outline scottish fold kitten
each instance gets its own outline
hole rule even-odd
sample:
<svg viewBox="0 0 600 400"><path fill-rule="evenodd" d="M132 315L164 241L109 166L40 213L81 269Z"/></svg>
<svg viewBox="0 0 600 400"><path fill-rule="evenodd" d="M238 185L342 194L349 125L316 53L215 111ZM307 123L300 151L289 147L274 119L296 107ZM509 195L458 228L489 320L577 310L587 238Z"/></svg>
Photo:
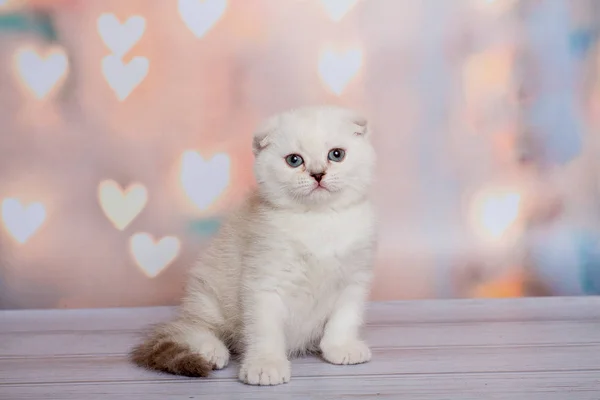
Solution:
<svg viewBox="0 0 600 400"><path fill-rule="evenodd" d="M241 355L240 380L252 385L276 385L290 381L290 357L308 352L319 352L326 361L335 364L355 364L369 361L372 353L358 335L370 286L375 244L375 223L373 210L368 198L376 158L366 120L349 110L332 106L320 107L313 106L296 109L271 117L254 135L253 144L257 188L241 207L229 217L191 272L183 302L175 319L157 327L142 344L133 349L131 357L136 364L151 369L188 376L207 376L211 370L224 368L229 362L230 352Z"/></svg>

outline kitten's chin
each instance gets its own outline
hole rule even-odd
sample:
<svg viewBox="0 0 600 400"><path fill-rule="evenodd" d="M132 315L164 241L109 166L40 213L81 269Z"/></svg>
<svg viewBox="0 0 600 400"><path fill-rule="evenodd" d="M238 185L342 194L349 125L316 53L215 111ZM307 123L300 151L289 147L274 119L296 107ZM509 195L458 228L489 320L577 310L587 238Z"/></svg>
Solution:
<svg viewBox="0 0 600 400"><path fill-rule="evenodd" d="M283 190L280 188L268 190L259 190L262 198L273 206L286 209L288 208L293 209L298 208L303 210L310 209L314 209L342 207L354 203L365 196L350 191L348 192L340 188L334 187L313 187L304 190L291 192Z"/></svg>
<svg viewBox="0 0 600 400"><path fill-rule="evenodd" d="M305 192L302 196L297 197L298 201L306 205L328 205L337 201L339 195L339 191L334 188L329 187L325 186L314 186L314 187Z"/></svg>
<svg viewBox="0 0 600 400"><path fill-rule="evenodd" d="M324 186L320 186L318 185L316 186L315 186L309 191L307 195L309 196L314 194L316 193L325 192L330 193L333 191L329 188Z"/></svg>
<svg viewBox="0 0 600 400"><path fill-rule="evenodd" d="M300 192L296 191L296 192L279 193L279 195L273 196L267 196L267 200L273 204L285 208L294 208L299 207L303 209L315 207L326 207L336 202L337 194L329 189L321 187L317 187Z"/></svg>

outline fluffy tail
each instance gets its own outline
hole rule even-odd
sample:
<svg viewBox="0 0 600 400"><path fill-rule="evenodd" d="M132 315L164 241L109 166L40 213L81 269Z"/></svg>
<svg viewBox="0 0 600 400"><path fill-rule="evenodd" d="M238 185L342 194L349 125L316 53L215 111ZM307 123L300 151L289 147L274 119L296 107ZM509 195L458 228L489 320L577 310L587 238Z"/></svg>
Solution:
<svg viewBox="0 0 600 400"><path fill-rule="evenodd" d="M148 336L144 342L131 350L130 357L131 361L141 367L152 370L191 377L208 377L213 369L211 364L200 355L193 352L189 346L177 340L174 334L168 330L167 325L157 327L155 332Z"/></svg>

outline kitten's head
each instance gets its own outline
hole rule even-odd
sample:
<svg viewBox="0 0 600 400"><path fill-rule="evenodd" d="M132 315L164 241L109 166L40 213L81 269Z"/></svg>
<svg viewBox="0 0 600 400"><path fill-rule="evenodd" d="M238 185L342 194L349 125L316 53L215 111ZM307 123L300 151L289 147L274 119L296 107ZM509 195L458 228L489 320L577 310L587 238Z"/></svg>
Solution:
<svg viewBox="0 0 600 400"><path fill-rule="evenodd" d="M366 119L347 109L330 106L311 106L292 110L270 117L254 135L253 148L256 157L254 170L261 194L272 203L281 207L334 207L350 204L364 197L370 188L375 164L375 153L370 141L370 137Z"/></svg>

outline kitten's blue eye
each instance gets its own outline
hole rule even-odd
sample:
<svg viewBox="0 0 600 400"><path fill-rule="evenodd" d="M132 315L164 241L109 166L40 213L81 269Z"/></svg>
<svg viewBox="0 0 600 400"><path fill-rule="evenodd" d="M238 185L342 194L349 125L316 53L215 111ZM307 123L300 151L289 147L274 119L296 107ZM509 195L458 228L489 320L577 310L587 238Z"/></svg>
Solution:
<svg viewBox="0 0 600 400"><path fill-rule="evenodd" d="M297 154L291 154L287 156L286 155L285 160L290 167L295 168L301 166L304 162L303 158L299 155Z"/></svg>
<svg viewBox="0 0 600 400"><path fill-rule="evenodd" d="M331 150L328 154L328 158L330 161L337 162L342 162L345 157L345 150L337 148Z"/></svg>

